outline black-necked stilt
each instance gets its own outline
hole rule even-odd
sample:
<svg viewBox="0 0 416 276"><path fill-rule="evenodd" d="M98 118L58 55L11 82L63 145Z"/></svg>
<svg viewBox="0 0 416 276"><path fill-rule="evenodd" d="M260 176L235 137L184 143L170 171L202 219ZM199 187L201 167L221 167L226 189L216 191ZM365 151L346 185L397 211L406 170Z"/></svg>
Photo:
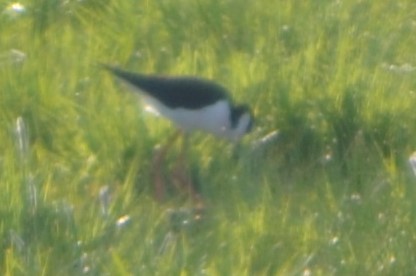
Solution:
<svg viewBox="0 0 416 276"><path fill-rule="evenodd" d="M180 130L173 136L168 141L167 145L158 152L154 159L154 166L160 167L168 149L170 148L181 132L188 132L199 130L233 141L237 141L245 134L250 131L253 121L252 115L247 105L234 105L226 89L214 82L207 80L194 77L170 77L138 74L107 65L103 66L110 71L129 87L134 91L139 93L143 100L145 105L176 124ZM194 188L189 177L182 173L177 173L173 175L178 181L186 184L192 195L197 196L197 193ZM164 184L159 172L155 174L156 196L160 200L164 194ZM184 145L182 148L181 160L184 160Z"/></svg>

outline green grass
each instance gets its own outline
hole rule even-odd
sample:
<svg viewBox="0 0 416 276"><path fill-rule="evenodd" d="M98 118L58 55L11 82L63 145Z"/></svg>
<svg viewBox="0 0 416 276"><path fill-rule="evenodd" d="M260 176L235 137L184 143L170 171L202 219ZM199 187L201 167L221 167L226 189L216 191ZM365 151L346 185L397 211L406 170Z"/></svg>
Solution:
<svg viewBox="0 0 416 276"><path fill-rule="evenodd" d="M415 274L416 181L407 160L416 147L416 22L416 2L410 0L398 1L249 1L171 0L145 1L64 1L42 0L22 2L26 9L24 13L14 14L9 2L0 2L0 197L0 275L406 275ZM132 70L165 74L191 74L213 79L227 87L238 101L250 103L256 116L256 128L237 150L228 144L200 134L192 136L191 166L207 205L202 221L193 221L190 201L173 192L163 204L154 201L149 169L154 147L173 131L168 123L143 112L135 98L96 65L100 62L116 64ZM251 149L251 144L274 130L279 130L279 137L257 149ZM104 216L99 195L106 189L111 196Z"/></svg>

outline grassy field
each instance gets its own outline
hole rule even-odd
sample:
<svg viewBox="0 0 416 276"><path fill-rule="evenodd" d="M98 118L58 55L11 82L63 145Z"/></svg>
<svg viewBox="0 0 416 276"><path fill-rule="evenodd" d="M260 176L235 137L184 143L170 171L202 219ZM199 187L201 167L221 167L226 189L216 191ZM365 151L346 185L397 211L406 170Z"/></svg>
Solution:
<svg viewBox="0 0 416 276"><path fill-rule="evenodd" d="M416 273L416 180L408 161L416 146L416 2L412 0L395 1L349 0L292 1L244 0L70 1L41 0L16 3L0 0L0 275L382 275L412 275ZM164 203L155 202L149 172L154 146L165 141L173 129L168 122L144 112L134 97L97 66L100 61L140 72L199 76L213 79L227 87L237 101L250 103L256 118L256 128L238 148L199 133L192 136L190 154L192 171L207 205L203 219L194 221L191 202L182 195L172 192ZM265 135L278 130L278 137L253 148ZM168 158L171 165L176 160L173 152Z"/></svg>

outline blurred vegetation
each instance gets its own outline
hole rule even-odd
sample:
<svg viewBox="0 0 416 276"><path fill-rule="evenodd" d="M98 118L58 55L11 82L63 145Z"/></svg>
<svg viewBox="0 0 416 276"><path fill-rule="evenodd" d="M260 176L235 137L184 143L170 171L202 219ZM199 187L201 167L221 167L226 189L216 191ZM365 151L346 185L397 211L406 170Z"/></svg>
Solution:
<svg viewBox="0 0 416 276"><path fill-rule="evenodd" d="M416 58L416 2L407 1L236 1L182 0L132 1L92 0L76 1L40 0L21 2L0 2L0 156L0 215L0 274L5 275L153 275L199 274L216 275L283 275L382 274L412 275L416 270L412 253L415 249L414 223L415 181L408 160L415 148ZM168 122L151 116L141 110L134 97L97 66L102 61L140 72L177 75L196 75L215 80L229 89L236 101L250 103L256 116L256 128L238 148L199 133L192 136L190 155L192 172L208 205L202 221L193 220L192 206L183 195L173 193L163 204L154 201L149 171L154 146L165 141L172 129ZM276 129L279 135L256 149L252 146ZM169 167L176 161L174 151L169 157Z"/></svg>

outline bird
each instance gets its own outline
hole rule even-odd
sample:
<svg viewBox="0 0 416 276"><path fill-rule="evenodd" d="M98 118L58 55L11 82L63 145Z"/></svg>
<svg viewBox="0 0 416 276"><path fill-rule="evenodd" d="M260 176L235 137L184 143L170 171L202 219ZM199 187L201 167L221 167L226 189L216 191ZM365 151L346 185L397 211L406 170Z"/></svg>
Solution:
<svg viewBox="0 0 416 276"><path fill-rule="evenodd" d="M178 129L168 140L164 147L159 148L153 159L153 177L155 188L155 195L158 200L163 200L165 192L165 185L160 168L168 151L180 135L184 136L179 161L179 165L172 175L178 186L184 186L196 202L201 202L201 197L195 188L189 175L186 171L184 162L186 158L187 134L197 131L201 131L235 143L252 130L254 119L250 107L245 104L235 105L227 89L214 81L192 76L165 76L153 74L142 74L122 69L113 65L101 64L104 68L110 72L129 88L140 95L145 106L152 111L171 121Z"/></svg>

